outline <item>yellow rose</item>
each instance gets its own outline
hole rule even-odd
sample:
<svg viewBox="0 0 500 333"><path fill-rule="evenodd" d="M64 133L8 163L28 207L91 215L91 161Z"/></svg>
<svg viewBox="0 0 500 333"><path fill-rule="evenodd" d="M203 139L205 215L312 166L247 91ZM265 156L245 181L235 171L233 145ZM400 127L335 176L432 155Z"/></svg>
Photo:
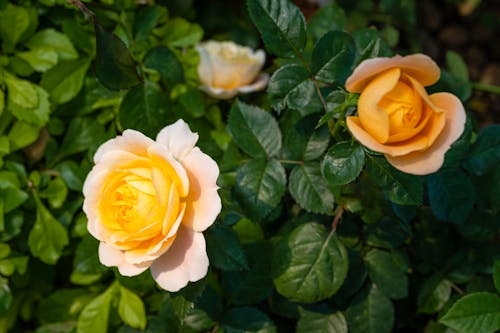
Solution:
<svg viewBox="0 0 500 333"><path fill-rule="evenodd" d="M208 41L198 45L196 48L200 56L200 62L198 66L198 74L201 85L201 89L213 97L220 99L228 99L233 97L239 93L248 93L264 89L269 79L269 75L265 73L259 74L265 61L265 53L261 50L254 51L249 48L238 45L232 42L226 42Z"/></svg>
<svg viewBox="0 0 500 333"><path fill-rule="evenodd" d="M182 119L160 131L155 141L134 130L125 130L122 135L105 142L97 151L94 157L95 165L89 174L84 184L83 193L85 198L83 208L88 218L88 230L99 242L99 259L105 266L116 266L122 275L131 276L137 275L150 268L154 278L163 289L176 292L190 281L197 281L206 275L209 264L202 232L213 224L221 209L221 203L216 183L219 173L218 165L195 145L199 136L192 132Z"/></svg>
<svg viewBox="0 0 500 333"><path fill-rule="evenodd" d="M466 118L464 107L456 96L444 92L428 95L424 87L434 84L440 78L440 70L433 60L422 54L416 54L403 57L398 55L391 58L375 58L363 61L346 81L346 89L350 92L360 93L358 104L358 116L347 117L347 125L353 136L365 146L375 151L383 153L387 159L395 168L410 174L423 175L435 172L442 166L445 154L453 142L459 138L464 129Z"/></svg>

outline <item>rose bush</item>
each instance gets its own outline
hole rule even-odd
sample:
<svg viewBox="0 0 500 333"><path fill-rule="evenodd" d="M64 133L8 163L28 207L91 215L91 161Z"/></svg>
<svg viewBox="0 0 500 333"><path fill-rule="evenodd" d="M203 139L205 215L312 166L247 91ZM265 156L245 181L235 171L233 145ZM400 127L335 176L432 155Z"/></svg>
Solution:
<svg viewBox="0 0 500 333"><path fill-rule="evenodd" d="M100 241L99 252L99 259L105 266L117 266L122 275L131 276L137 275L150 267L153 276L161 287L170 291L176 291L183 287L190 281L197 281L206 275L208 267L208 259L205 248L205 242L202 232L212 224L221 210L221 201L218 195L216 182L219 172L217 164L196 146L198 135L191 132L188 126L182 119L162 129L154 141L135 130L125 130L122 135L105 142L97 151L94 157L95 165L85 181L83 191L85 199L83 209L88 218L88 231Z"/></svg>
<svg viewBox="0 0 500 333"><path fill-rule="evenodd" d="M249 48L238 45L232 42L207 41L198 45L196 49L200 55L200 62L198 68L198 76L202 84L200 88L213 97L220 99L228 99L233 97L239 93L249 93L255 91L262 90L266 85L270 76L265 73L258 74L263 67L265 60L265 53L261 50L254 51Z"/></svg>
<svg viewBox="0 0 500 333"><path fill-rule="evenodd" d="M347 125L353 136L365 146L375 151L384 153L389 163L398 169L407 173L422 175L433 173L441 167L444 161L444 156L452 143L457 140L463 131L466 118L464 107L457 97L449 93L436 93L429 96L424 88L437 82L440 76L440 70L433 60L422 54L416 54L403 57L398 55L391 58L374 58L363 61L346 81L346 89L350 92L360 93L358 104L358 116L347 117Z"/></svg>

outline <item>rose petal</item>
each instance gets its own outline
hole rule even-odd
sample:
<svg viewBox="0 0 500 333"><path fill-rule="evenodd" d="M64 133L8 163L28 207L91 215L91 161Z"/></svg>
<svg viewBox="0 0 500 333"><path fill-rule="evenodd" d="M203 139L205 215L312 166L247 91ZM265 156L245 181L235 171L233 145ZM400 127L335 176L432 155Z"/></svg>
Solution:
<svg viewBox="0 0 500 333"><path fill-rule="evenodd" d="M367 132L380 143L386 143L390 135L389 120L387 112L378 106L379 101L389 92L395 87L399 80L401 72L398 68L394 68L381 74L368 84L360 96L358 103L358 113L359 119L365 131Z"/></svg>
<svg viewBox="0 0 500 333"><path fill-rule="evenodd" d="M178 232L177 237L171 248L151 265L151 272L154 278L163 289L173 292L177 291L186 286L189 281L197 281L204 277L208 270L209 261L206 252L205 240L202 234L191 230L187 228L181 227Z"/></svg>
<svg viewBox="0 0 500 333"><path fill-rule="evenodd" d="M204 85L200 86L199 88L206 93L211 96L218 99L229 99L235 97L239 93L245 94L250 93L261 90L265 88L269 80L269 74L265 73L260 74L255 82L249 85L246 85L232 89L227 90L222 88L213 87Z"/></svg>
<svg viewBox="0 0 500 333"><path fill-rule="evenodd" d="M119 264L118 269L121 275L128 276L135 276L140 274L146 270L150 267L151 267L152 262L150 261L144 262L140 264L132 264L126 263L125 260L120 266Z"/></svg>
<svg viewBox="0 0 500 333"><path fill-rule="evenodd" d="M346 82L346 89L350 92L361 92L373 77L378 74L391 68L399 67L404 72L409 74L424 86L432 85L439 80L440 74L440 70L436 63L429 57L423 54L414 54L412 55L402 57L399 55L390 58L386 57L373 58L364 61L359 65L358 65Z"/></svg>
<svg viewBox="0 0 500 333"><path fill-rule="evenodd" d="M452 94L443 92L430 95L430 99L439 107L446 110L446 123L441 133L431 147L424 151L416 152L403 156L390 156L386 155L387 160L396 168L404 172L417 175L425 175L438 171L444 162L444 157L453 142L457 140L464 130L466 119L466 114L463 106L460 100Z"/></svg>
<svg viewBox="0 0 500 333"><path fill-rule="evenodd" d="M214 160L196 147L182 162L188 174L190 187L188 196L186 200L187 206L182 224L196 231L203 231L211 225L212 225L221 210L221 201L217 192L218 188L216 182L219 175L219 170L217 165Z"/></svg>
<svg viewBox="0 0 500 333"><path fill-rule="evenodd" d="M160 131L156 138L156 142L165 145L173 156L178 160L182 160L182 158L190 152L194 147L199 137L197 133L193 133L190 129L187 123L180 119L172 125L167 126Z"/></svg>
<svg viewBox="0 0 500 333"><path fill-rule="evenodd" d="M94 156L94 160L95 164L99 163L103 157L107 155L111 151L117 150L121 150L141 156L145 156L148 148L154 141L140 132L130 129L128 129L123 132L121 136L111 139L106 142L99 147Z"/></svg>
<svg viewBox="0 0 500 333"><path fill-rule="evenodd" d="M181 196L184 197L188 194L189 186L189 179L184 168L179 161L174 158L171 153L165 145L158 143L154 142L148 149L148 154L151 160L158 168L163 170L169 174L171 179L175 182Z"/></svg>
<svg viewBox="0 0 500 333"><path fill-rule="evenodd" d="M118 266L124 261L124 256L123 252L108 245L104 242L100 242L98 250L99 259L102 264L109 267Z"/></svg>
<svg viewBox="0 0 500 333"><path fill-rule="evenodd" d="M200 56L200 61L197 69L198 71L198 76L201 83L208 86L212 85L213 76L212 73L212 66L208 52L203 46L204 45L200 45L196 47L196 49Z"/></svg>

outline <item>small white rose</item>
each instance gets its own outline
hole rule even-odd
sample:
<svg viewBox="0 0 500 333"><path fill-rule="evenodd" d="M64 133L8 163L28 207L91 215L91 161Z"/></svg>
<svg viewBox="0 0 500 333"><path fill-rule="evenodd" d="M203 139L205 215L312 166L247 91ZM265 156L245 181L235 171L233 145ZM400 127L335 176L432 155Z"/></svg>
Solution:
<svg viewBox="0 0 500 333"><path fill-rule="evenodd" d="M265 73L259 74L265 62L265 53L261 50L254 51L247 47L241 46L229 41L224 42L212 41L208 41L198 45L196 48L200 55L200 62L198 68L198 74L201 84L201 89L213 97L220 99L229 99L240 93L248 93L264 89L269 79L269 75Z"/></svg>

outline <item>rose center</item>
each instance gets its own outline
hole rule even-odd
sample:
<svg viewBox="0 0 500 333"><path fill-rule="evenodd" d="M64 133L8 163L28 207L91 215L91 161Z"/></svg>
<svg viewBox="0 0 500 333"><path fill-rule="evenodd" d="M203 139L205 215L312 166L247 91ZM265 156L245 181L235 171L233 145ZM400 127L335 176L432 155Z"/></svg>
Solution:
<svg viewBox="0 0 500 333"><path fill-rule="evenodd" d="M396 134L416 127L420 121L421 115L421 97L409 86L406 83L399 81L393 89L382 98L378 104L378 106L387 112L389 119L390 134Z"/></svg>

